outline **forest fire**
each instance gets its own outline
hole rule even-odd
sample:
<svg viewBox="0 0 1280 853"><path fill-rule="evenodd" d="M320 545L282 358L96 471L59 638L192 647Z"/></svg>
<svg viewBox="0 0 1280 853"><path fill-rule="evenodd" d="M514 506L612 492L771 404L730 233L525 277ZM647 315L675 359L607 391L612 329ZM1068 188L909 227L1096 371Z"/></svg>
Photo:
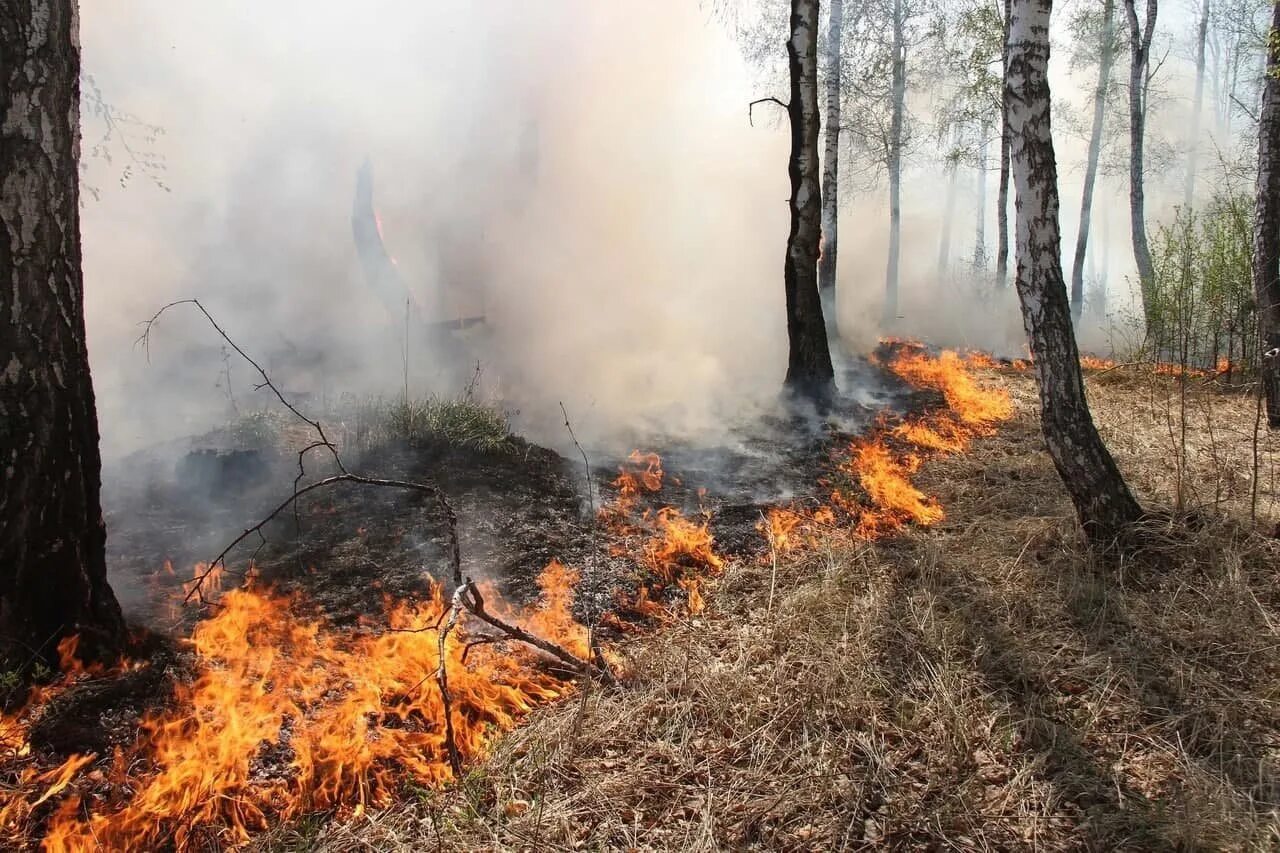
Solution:
<svg viewBox="0 0 1280 853"><path fill-rule="evenodd" d="M252 573L244 586L221 593L223 574L202 591L217 599L217 612L196 625L187 643L193 675L174 684L171 699L141 717L136 740L110 754L78 753L50 765L33 758L26 734L52 698L92 675L74 663L74 638L60 648L68 665L63 679L32 691L23 709L0 720L0 744L9 755L7 801L0 805L0 830L13 841L30 840L37 825L44 850L137 849L169 843L181 850L242 844L274 823L323 810L351 816L392 802L407 783L436 786L454 780L445 722L451 721L456 752L466 763L484 757L493 741L536 707L574 690L573 676L524 644L480 630L470 620L443 630L452 608L441 584L419 603L386 601L386 628L343 629L309 613L306 598L257 588ZM835 456L831 504L808 510L774 508L760 526L776 553L813 542L815 528L843 529L856 538L877 538L908 524L932 525L943 518L943 509L910 481L928 454L959 452L1011 412L1006 396L978 388L954 352L932 357L919 348L901 345L887 367L912 385L938 390L948 404L944 411L879 425ZM634 451L614 479L615 497L597 513L616 553L629 557L641 572L633 593L620 596L619 611L663 624L676 617L671 601L683 602L683 613L698 614L705 608L705 583L722 573L726 561L716 550L709 511L689 517L673 506L645 507L663 488L665 474L659 455ZM572 614L578 572L553 559L538 576L539 600L529 607L508 607L492 586L479 586L493 612L585 659L597 654L616 664L615 653L594 647L588 629ZM610 614L603 622L627 631L635 624ZM435 679L446 672L451 713Z"/></svg>

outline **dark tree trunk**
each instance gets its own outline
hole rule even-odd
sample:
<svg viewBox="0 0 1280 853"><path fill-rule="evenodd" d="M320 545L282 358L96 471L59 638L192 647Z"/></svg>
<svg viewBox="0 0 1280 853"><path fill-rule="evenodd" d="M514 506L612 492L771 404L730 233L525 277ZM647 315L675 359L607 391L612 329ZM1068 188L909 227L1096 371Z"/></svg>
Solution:
<svg viewBox="0 0 1280 853"><path fill-rule="evenodd" d="M817 266L821 228L821 197L819 179L818 137L820 124L817 85L818 0L791 0L790 35L787 43L791 88L788 110L792 142L788 169L791 183L790 226L784 270L789 348L789 361L784 387L798 396L824 403L834 394L834 374L817 282Z"/></svg>
<svg viewBox="0 0 1280 853"><path fill-rule="evenodd" d="M1009 64L1006 76L1007 120L1012 141L1012 167L1017 196L1016 285L1040 391L1042 428L1049 453L1072 500L1087 537L1096 544L1108 544L1120 536L1142 513L1096 430L1087 405L1060 258L1059 205L1056 166L1050 126L1050 92L1047 74L1049 54L1049 21L1053 0L1013 0L1009 41Z"/></svg>
<svg viewBox="0 0 1280 853"><path fill-rule="evenodd" d="M1084 299L1083 277L1091 222L1093 194L1098 171L1105 114L1105 107L1114 56L1114 0L1104 0L1104 10L1098 69L1098 80L1094 95L1094 110L1082 196L1081 209L1072 273L1071 290L1071 306L1073 319L1078 320L1081 315Z"/></svg>
<svg viewBox="0 0 1280 853"><path fill-rule="evenodd" d="M82 652L105 659L118 651L124 636L123 616L106 579L104 525L100 505L99 437L85 339L78 209L79 50L75 0L7 0L0 8L0 241L0 277L4 278L0 312L0 454L4 461L0 509L0 636L10 660L55 662L58 639L79 632Z"/></svg>
<svg viewBox="0 0 1280 853"><path fill-rule="evenodd" d="M818 280L829 343L839 341L836 299L836 279L838 242L838 178L840 125L841 53L843 0L830 0L828 32L826 51L826 120L822 177L822 247L818 270Z"/></svg>
<svg viewBox="0 0 1280 853"><path fill-rule="evenodd" d="M891 72L892 100L887 162L889 190L889 243L886 273L886 292L882 324L888 329L896 323L898 311L899 273L901 246L901 176L906 87L905 13L902 6L902 0L894 0L892 14L892 52L893 56Z"/></svg>
<svg viewBox="0 0 1280 853"><path fill-rule="evenodd" d="M1009 134L1007 118L1008 106L1007 85L1002 89L1002 101L1000 167L999 185L997 195L997 231L996 283L999 288L1006 287L1008 279L1007 273L1009 250L1008 208L1010 181L1011 140ZM1004 0L1004 33L1002 57L1003 74L1007 79L1009 59L1009 28L1011 12L1011 0Z"/></svg>
<svg viewBox="0 0 1280 853"><path fill-rule="evenodd" d="M1269 426L1280 427L1280 357L1268 354L1280 347L1280 75L1280 3L1273 7L1259 124L1259 152L1254 234L1253 279L1257 311L1262 372Z"/></svg>
<svg viewBox="0 0 1280 853"><path fill-rule="evenodd" d="M1131 236L1148 334L1153 331L1154 301L1154 268L1145 226L1144 159L1144 145L1146 110L1146 76L1148 67L1150 47L1157 15L1157 0L1146 0L1146 21L1140 25L1133 0L1124 0L1130 39L1130 82L1129 103L1130 135L1130 208Z"/></svg>

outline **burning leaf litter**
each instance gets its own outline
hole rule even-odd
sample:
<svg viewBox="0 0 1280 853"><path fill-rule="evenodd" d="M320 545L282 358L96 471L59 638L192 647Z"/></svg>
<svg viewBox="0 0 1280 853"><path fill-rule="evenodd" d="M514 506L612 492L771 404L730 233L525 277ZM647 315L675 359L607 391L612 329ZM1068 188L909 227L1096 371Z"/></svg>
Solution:
<svg viewBox="0 0 1280 853"><path fill-rule="evenodd" d="M438 632L450 609L442 586L435 585L425 602L387 602L388 631L340 629L303 613L302 600L250 585L222 593L217 613L196 625L187 644L195 660L195 677L177 683L166 706L143 715L135 743L110 755L74 754L52 767L32 756L29 728L53 698L87 679L112 675L74 664L74 641L60 649L68 666L59 682L34 689L21 709L0 719L0 746L7 754L0 829L16 845L38 840L46 851L146 848L169 844L179 849L243 844L272 823L323 810L352 815L391 803L408 783L435 787L454 778L447 751L443 699L432 678L442 667L447 672L456 745L463 762L481 759L500 735L518 724L529 711L574 690L572 678L523 645L460 626L439 641ZM773 549L784 552L841 530L872 539L913 523L927 526L944 518L941 506L910 483L928 453L957 453L1011 414L1008 397L977 387L965 367L982 363L947 351L935 358L916 345L900 344L888 367L911 385L941 392L948 410L892 426L882 421L868 436L854 440L833 459L830 506L774 509L760 526ZM615 628L634 630L633 617L668 623L673 595L691 615L705 608L705 585L724 571L725 559L716 552L708 511L689 518L672 506L637 512L643 499L661 492L664 475L659 455L635 451L618 472L615 499L599 511L599 523L613 538L612 552L632 558L639 571L635 588L604 621ZM587 660L597 652L572 610L578 572L553 559L539 576L540 600L529 608L507 608L491 587L480 587L495 613ZM619 656L607 648L600 653L616 665ZM853 482L866 494L861 500L853 494ZM147 663L120 663L121 670Z"/></svg>

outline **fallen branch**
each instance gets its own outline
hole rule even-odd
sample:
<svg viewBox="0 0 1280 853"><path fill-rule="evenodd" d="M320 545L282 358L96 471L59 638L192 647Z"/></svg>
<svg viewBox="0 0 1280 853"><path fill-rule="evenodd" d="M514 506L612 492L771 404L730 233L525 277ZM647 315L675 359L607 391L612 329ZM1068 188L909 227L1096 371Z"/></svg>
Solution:
<svg viewBox="0 0 1280 853"><path fill-rule="evenodd" d="M609 685L616 684L616 678L607 666L594 663L579 657L558 644L532 634L517 626L505 621L486 610L483 597L471 579L467 578L459 590L461 603L476 617L510 637L533 647L559 660L580 674L597 678Z"/></svg>

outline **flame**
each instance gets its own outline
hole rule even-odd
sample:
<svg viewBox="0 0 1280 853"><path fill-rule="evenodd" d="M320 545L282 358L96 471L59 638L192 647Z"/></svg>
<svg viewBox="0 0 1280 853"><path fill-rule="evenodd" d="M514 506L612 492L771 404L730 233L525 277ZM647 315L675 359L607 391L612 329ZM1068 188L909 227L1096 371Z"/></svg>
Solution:
<svg viewBox="0 0 1280 853"><path fill-rule="evenodd" d="M447 607L439 586L424 603L396 605L388 615L391 631L351 636L319 620L300 616L301 600L242 588L224 593L218 613L195 626L190 641L200 672L190 684L177 684L170 707L144 717L136 743L117 754L104 774L105 791L76 776L95 756L73 756L53 770L19 778L19 790L48 786L37 800L16 797L0 810L0 827L15 832L35 807L69 789L74 791L51 816L43 842L46 850L178 848L242 844L272 821L324 809L352 810L388 804L407 778L429 785L452 779L443 733L443 705L434 677L440 663L437 627ZM571 690L573 686L539 666L536 654L523 647L467 646L474 639L462 625L447 637L445 649L457 746L465 760L483 754L497 735L515 725L528 711ZM570 615L577 573L553 561L538 578L542 596L537 606L524 612L504 608L489 589L494 609L583 656L588 652L587 632ZM86 784L92 789L92 816L85 818Z"/></svg>
<svg viewBox="0 0 1280 853"><path fill-rule="evenodd" d="M916 387L931 388L942 393L952 414L968 427L988 431L995 424L1008 419L1012 414L1012 403L1007 393L981 389L967 372L965 362L953 351L943 351L936 359L921 351L904 351L897 355L889 365L892 371Z"/></svg>

